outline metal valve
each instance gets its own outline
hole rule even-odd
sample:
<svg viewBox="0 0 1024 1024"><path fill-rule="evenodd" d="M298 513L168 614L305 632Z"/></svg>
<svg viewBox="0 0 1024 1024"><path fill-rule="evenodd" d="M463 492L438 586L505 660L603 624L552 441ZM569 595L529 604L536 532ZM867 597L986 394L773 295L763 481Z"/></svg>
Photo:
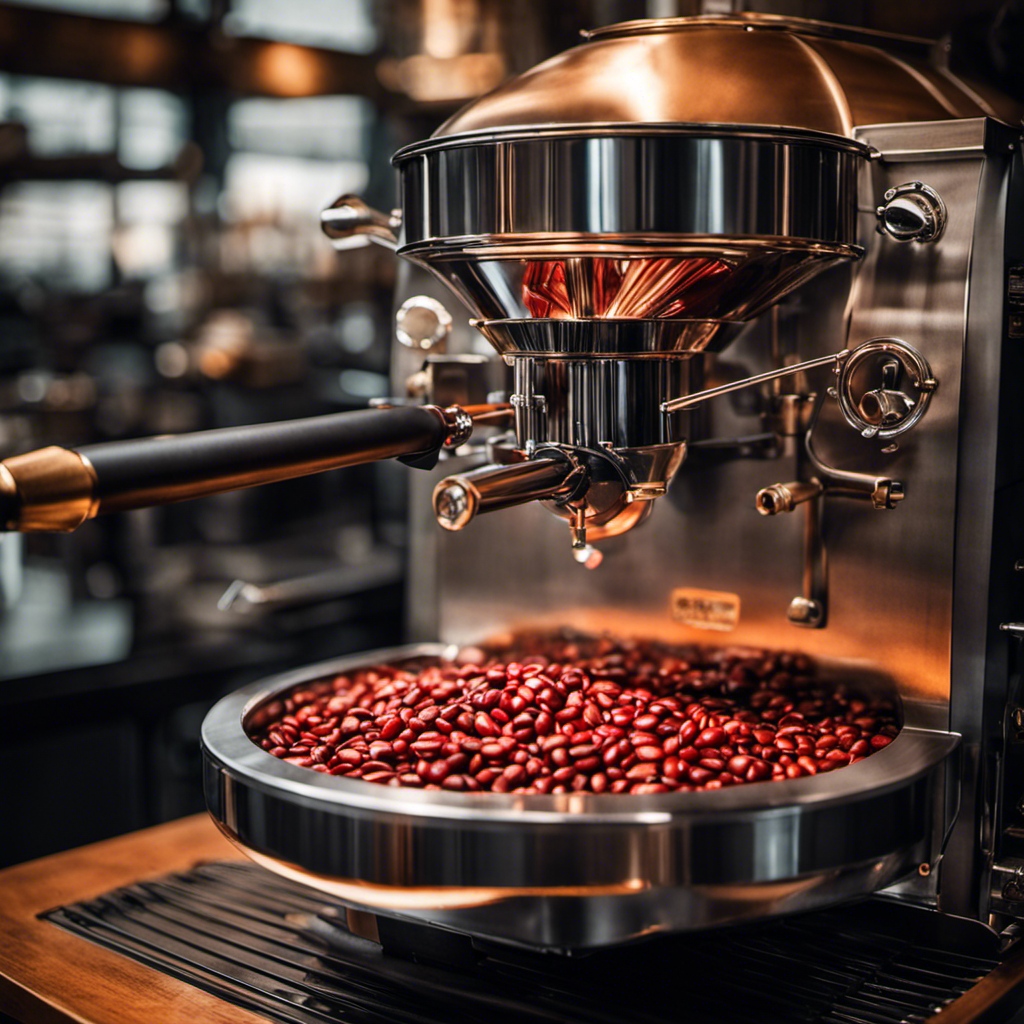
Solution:
<svg viewBox="0 0 1024 1024"><path fill-rule="evenodd" d="M942 235L947 219L946 207L939 194L919 180L898 185L885 193L883 204L876 208L879 231L888 235L896 241L925 243L937 241Z"/></svg>
<svg viewBox="0 0 1024 1024"><path fill-rule="evenodd" d="M429 296L417 295L404 302L398 310L395 317L397 341L410 348L426 351L437 348L447 339L452 327L452 316L441 303Z"/></svg>
<svg viewBox="0 0 1024 1024"><path fill-rule="evenodd" d="M865 438L891 439L909 430L919 422L925 413L938 383L924 357L913 347L897 338L876 338L863 343L854 350L839 372L835 393L844 418Z"/></svg>

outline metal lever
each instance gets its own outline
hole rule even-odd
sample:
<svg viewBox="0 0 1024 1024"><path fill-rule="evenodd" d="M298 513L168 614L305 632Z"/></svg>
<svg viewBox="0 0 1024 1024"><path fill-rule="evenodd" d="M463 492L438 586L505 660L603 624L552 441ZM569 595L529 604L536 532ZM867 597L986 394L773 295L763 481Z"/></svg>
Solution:
<svg viewBox="0 0 1024 1024"><path fill-rule="evenodd" d="M460 407L417 406L349 412L298 420L92 445L76 450L53 446L0 461L0 529L24 532L69 532L99 514L166 504L384 459L398 458L413 466L428 468L436 463L441 447L463 444L473 431L472 413Z"/></svg>
<svg viewBox="0 0 1024 1024"><path fill-rule="evenodd" d="M773 370L734 382L666 401L661 404L660 408L663 413L674 413L723 395L804 371L834 363L835 372L838 373L852 353L848 348L837 353L809 360Z"/></svg>
<svg viewBox="0 0 1024 1024"><path fill-rule="evenodd" d="M401 227L402 215L401 210L394 210L388 215L371 207L355 195L343 195L321 214L321 225L324 232L337 250L360 247L372 242L393 250L397 249L399 244L398 233Z"/></svg>

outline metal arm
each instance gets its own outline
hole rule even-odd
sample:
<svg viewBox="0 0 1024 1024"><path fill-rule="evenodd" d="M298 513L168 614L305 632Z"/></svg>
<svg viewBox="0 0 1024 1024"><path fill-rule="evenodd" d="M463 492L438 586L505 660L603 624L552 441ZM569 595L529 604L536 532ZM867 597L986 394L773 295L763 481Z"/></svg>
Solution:
<svg viewBox="0 0 1024 1024"><path fill-rule="evenodd" d="M429 467L436 463L441 447L464 444L472 432L475 408L415 406L360 411L282 422L85 446L77 451L53 446L0 461L0 529L24 532L71 531L98 514L160 505L384 459L399 458L411 465ZM495 415L494 405L479 410L485 419Z"/></svg>
<svg viewBox="0 0 1024 1024"><path fill-rule="evenodd" d="M672 413L686 409L722 395L771 381L782 377L834 363L836 373L840 370L851 354L851 350L845 349L837 353L809 360L773 370L734 382L664 402L660 406L662 413Z"/></svg>

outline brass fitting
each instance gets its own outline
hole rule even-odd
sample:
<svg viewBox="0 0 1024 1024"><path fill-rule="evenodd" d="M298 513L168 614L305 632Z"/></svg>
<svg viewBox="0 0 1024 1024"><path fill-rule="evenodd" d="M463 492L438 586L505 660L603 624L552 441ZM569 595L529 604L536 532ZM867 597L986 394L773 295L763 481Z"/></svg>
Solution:
<svg viewBox="0 0 1024 1024"><path fill-rule="evenodd" d="M45 448L9 458L0 463L0 527L5 530L25 532L70 532L97 514L99 502L96 496L97 482L96 473L87 458L74 451L55 446Z"/></svg>

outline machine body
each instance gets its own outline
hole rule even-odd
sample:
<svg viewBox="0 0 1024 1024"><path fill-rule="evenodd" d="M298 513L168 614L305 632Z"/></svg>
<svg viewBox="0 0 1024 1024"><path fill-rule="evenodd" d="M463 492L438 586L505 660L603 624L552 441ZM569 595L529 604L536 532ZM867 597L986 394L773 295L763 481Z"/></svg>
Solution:
<svg viewBox="0 0 1024 1024"><path fill-rule="evenodd" d="M521 629L551 628L804 652L834 680L890 688L900 700L903 730L885 751L832 773L717 791L650 795L434 793L320 775L270 757L245 732L287 691L346 666L317 665L225 699L206 720L207 803L220 826L264 865L340 895L355 906L507 941L572 950L816 906L874 892L988 922L1024 916L1024 819L1012 768L1024 766L1024 721L1013 649L1019 615L1024 463L1013 383L1024 369L1024 176L1018 108L937 66L923 41L753 14L614 25L468 106L430 138L396 154L402 207L385 215L346 195L324 214L324 228L338 247L381 242L448 285L507 368L507 395L463 407L385 410L344 422L323 451L316 424L263 428L267 451L234 435L82 453L92 484L64 456L43 485L36 529L74 526L48 513L64 489L76 516L168 500L378 457L409 456L426 467L446 443L452 457L411 484L410 634L456 646ZM419 332L402 294L402 340L426 349L446 334L444 310ZM17 529L26 492L10 462L0 475L6 522Z"/></svg>

